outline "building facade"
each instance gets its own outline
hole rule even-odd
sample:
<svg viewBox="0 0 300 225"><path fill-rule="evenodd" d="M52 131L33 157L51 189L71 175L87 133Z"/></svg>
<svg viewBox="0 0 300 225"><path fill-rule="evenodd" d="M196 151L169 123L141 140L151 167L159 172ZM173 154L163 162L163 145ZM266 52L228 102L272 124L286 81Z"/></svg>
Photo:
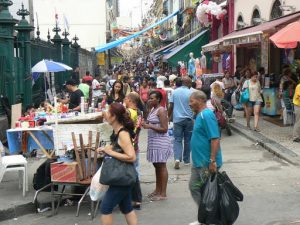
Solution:
<svg viewBox="0 0 300 225"><path fill-rule="evenodd" d="M241 0L235 0L234 18L235 24L235 28L236 30L250 26L256 25L278 18L295 12L300 10L300 1L296 0L266 0L262 1L258 0L245 1Z"/></svg>
<svg viewBox="0 0 300 225"><path fill-rule="evenodd" d="M250 1L234 0L234 24L236 30L245 30L244 39L241 36L240 40L233 40L231 37L231 43L236 42L234 46L235 50L234 64L237 65L248 66L252 64L253 70L263 66L268 73L281 74L281 67L283 64L288 62L283 51L277 48L270 42L269 37L281 28L289 23L299 19L300 1L294 0L267 0L263 1L255 0ZM247 35L247 30L252 29L252 33L258 26L262 26L262 34ZM245 41L247 37L249 41ZM244 44L239 42L244 41ZM239 57L242 55L246 57ZM250 10L245 10L246 8Z"/></svg>

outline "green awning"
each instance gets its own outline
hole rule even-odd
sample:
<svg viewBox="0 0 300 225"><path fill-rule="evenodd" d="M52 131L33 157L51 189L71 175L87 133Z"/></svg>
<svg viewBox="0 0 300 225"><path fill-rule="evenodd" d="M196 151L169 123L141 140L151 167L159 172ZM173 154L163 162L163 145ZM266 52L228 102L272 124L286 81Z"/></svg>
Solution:
<svg viewBox="0 0 300 225"><path fill-rule="evenodd" d="M178 61L183 61L187 63L189 59L189 53L192 52L194 53L194 57L197 58L201 57L202 46L203 46L209 43L209 34L208 30L203 30L197 35L188 41L181 45L175 48L168 54L163 57L163 60L169 63L170 66L175 67L178 65Z"/></svg>

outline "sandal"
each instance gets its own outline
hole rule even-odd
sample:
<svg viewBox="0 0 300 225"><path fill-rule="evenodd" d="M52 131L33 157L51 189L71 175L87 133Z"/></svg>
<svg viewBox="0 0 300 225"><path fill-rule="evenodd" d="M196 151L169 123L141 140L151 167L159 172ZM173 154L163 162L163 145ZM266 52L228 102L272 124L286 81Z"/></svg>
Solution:
<svg viewBox="0 0 300 225"><path fill-rule="evenodd" d="M157 195L157 193L155 191L146 195L148 196L146 197L151 198Z"/></svg>
<svg viewBox="0 0 300 225"><path fill-rule="evenodd" d="M153 196L153 197L149 199L152 201L160 201L167 200L167 197L157 196Z"/></svg>
<svg viewBox="0 0 300 225"><path fill-rule="evenodd" d="M141 203L135 203L132 205L133 209L137 210L141 210Z"/></svg>
<svg viewBox="0 0 300 225"><path fill-rule="evenodd" d="M254 128L254 131L259 132L260 132L260 129L258 128Z"/></svg>

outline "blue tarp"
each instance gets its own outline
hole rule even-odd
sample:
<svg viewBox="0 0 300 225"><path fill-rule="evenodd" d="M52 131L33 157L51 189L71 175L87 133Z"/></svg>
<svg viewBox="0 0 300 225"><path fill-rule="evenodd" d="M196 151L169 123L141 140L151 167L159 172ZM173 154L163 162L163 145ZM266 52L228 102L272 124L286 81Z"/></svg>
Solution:
<svg viewBox="0 0 300 225"><path fill-rule="evenodd" d="M163 23L173 17L179 13L179 10L166 17L160 21L140 31L135 33L136 34L131 35L119 40L108 43L102 46L96 47L95 49L97 53L102 52L111 49L120 45L146 32Z"/></svg>

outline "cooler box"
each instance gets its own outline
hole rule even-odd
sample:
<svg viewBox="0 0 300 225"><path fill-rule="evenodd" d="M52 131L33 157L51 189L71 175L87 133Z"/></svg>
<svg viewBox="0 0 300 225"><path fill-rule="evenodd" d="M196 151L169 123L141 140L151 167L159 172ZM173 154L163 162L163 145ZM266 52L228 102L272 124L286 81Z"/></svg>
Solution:
<svg viewBox="0 0 300 225"><path fill-rule="evenodd" d="M80 179L79 178L78 163L76 162L57 162L55 163L51 163L51 181L54 182L59 182L74 183L79 182Z"/></svg>

